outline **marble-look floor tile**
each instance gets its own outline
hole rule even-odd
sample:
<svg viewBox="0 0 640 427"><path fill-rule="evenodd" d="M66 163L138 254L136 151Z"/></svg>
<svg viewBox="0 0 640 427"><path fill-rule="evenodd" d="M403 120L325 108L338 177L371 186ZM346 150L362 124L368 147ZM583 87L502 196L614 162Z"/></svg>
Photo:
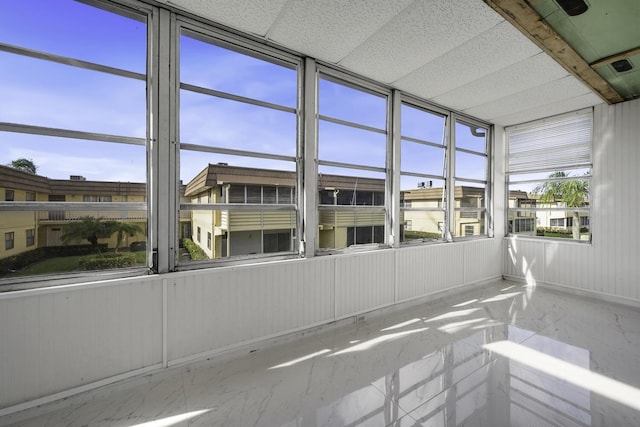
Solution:
<svg viewBox="0 0 640 427"><path fill-rule="evenodd" d="M640 426L640 310L565 293L500 281L492 285L471 288L464 292L400 310L366 315L364 321L328 330L232 359L203 361L115 384L49 405L0 418L0 425L31 426L286 426L544 426Z"/></svg>

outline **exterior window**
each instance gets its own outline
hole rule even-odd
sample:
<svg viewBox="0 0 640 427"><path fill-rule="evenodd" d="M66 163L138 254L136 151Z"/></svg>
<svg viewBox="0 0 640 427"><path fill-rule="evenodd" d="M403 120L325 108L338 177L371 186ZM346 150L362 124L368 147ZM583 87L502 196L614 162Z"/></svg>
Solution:
<svg viewBox="0 0 640 427"><path fill-rule="evenodd" d="M14 232L6 232L5 235L5 250L9 250L14 248Z"/></svg>
<svg viewBox="0 0 640 427"><path fill-rule="evenodd" d="M297 246L290 241L297 227L298 215L294 196L297 182L298 112L298 74L299 58L287 57L259 46L249 49L244 46L235 46L213 36L204 36L196 26L182 26L179 42L180 106L180 179L186 183L185 196L190 197L206 190L212 190L212 196L222 196L210 202L219 206L205 210L197 209L190 203L181 203L180 212L188 216L195 227L210 233L212 242L206 246L197 239L196 244L204 250L210 260L229 258L253 258L276 252L292 252ZM210 72L211 64L215 64L215 72ZM194 262L180 259L179 263Z"/></svg>
<svg viewBox="0 0 640 427"><path fill-rule="evenodd" d="M591 109L576 112L521 125L506 128L508 143L508 169L507 173L509 193L508 213L509 233L535 236L589 241L591 237L589 223L590 212L591 150L592 116ZM538 226L535 230L517 226L517 219L528 218Z"/></svg>
<svg viewBox="0 0 640 427"><path fill-rule="evenodd" d="M50 19L42 23L33 16L35 0L24 0L7 7L2 36L0 94L34 94L28 97L7 96L0 112L0 146L12 148L1 153L0 222L5 228L5 246L13 249L11 256L38 249L24 259L55 262L65 253L65 280L84 281L85 257L100 253L128 259L125 268L99 277L129 276L131 267L161 272L192 268L194 262L206 266L242 261L347 250L352 246L368 245L366 249L487 234L489 190L489 128L428 103L376 83L226 30L171 12L168 21L162 6L151 2L97 0L41 2ZM522 191L509 229L534 234L536 221L543 227L562 220L566 227L590 227L586 200L577 217L564 200L542 201L540 193ZM11 160L35 158L37 163L20 169ZM85 25L57 25L71 17L81 17ZM161 53L155 41L172 39ZM554 205L546 217L537 211ZM566 177L555 176L553 182L567 181ZM306 219L305 236L298 231ZM147 243L159 256L150 256ZM147 76L147 69L163 72ZM16 273L22 278L31 269Z"/></svg>
<svg viewBox="0 0 640 427"><path fill-rule="evenodd" d="M285 230L283 231L265 231L263 238L263 249L264 253L288 252L292 250L291 246L292 244L292 235L290 230Z"/></svg>
<svg viewBox="0 0 640 427"><path fill-rule="evenodd" d="M112 202L112 196L108 195L98 196L89 196L85 195L84 197L83 195L83 202Z"/></svg>
<svg viewBox="0 0 640 427"><path fill-rule="evenodd" d="M339 249L359 244L385 244L385 194L387 139L387 115L388 93L357 86L334 76L321 74L319 78L318 155L319 224L318 245L320 250ZM383 231L374 233L375 226ZM365 108L368 114L360 113Z"/></svg>
<svg viewBox="0 0 640 427"><path fill-rule="evenodd" d="M27 230L26 231L26 245L27 247L32 246L35 244L35 229L29 229Z"/></svg>
<svg viewBox="0 0 640 427"><path fill-rule="evenodd" d="M22 186L16 196L39 206L21 211L5 209L0 202L0 224L11 224L18 234L18 244L14 245L14 237L5 235L5 246L14 248L14 256L30 250L34 252L19 260L16 275L66 273L85 281L86 270L110 270L103 277L126 274L115 264L124 266L129 274L144 274L147 270L146 234L147 226L147 49L147 14L140 8L121 7L114 3L102 8L99 2L81 2L66 0L45 3L27 0L3 6L2 44L13 48L0 51L2 70L0 93L4 93L0 115L0 147L11 148L11 158L3 158L0 165L19 159L33 163L22 168L1 166L0 188L6 188L9 182L20 182ZM107 265L91 259L99 252L122 259ZM36 7L47 20L40 20L33 12ZM0 271L0 281L15 280ZM120 201L119 206L104 206L111 200ZM30 264L38 262L39 269L31 268ZM22 245L22 233L25 233L26 245ZM25 97L11 94L32 94Z"/></svg>
<svg viewBox="0 0 640 427"><path fill-rule="evenodd" d="M454 141L455 145L454 160L454 177L453 198L455 202L455 208L453 214L453 236L479 236L487 234L486 213L488 195L489 147L489 128L471 122L455 119L454 124Z"/></svg>
<svg viewBox="0 0 640 427"><path fill-rule="evenodd" d="M400 163L401 207L400 213L406 224L401 233L401 243L437 241L443 239L443 229L437 225L443 222L446 216L446 210L442 204L447 198L445 187L446 120L445 116L412 104L402 103L401 108L401 139L400 144L401 158Z"/></svg>

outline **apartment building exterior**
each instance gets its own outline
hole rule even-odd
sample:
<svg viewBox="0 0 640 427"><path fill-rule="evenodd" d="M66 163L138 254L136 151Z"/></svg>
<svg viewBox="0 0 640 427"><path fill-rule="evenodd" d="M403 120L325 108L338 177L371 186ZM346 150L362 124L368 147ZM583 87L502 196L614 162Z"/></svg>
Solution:
<svg viewBox="0 0 640 427"><path fill-rule="evenodd" d="M296 231L296 185L294 172L230 166L225 164L210 164L186 185L185 195L193 205L202 205L191 212L193 240L211 258L295 251ZM359 245L384 244L385 211L384 180L373 178L320 174L318 178L318 238L320 250L341 249ZM421 188L401 192L402 214L401 241L442 239L443 235L444 209L442 188ZM457 236L484 234L484 212L479 212L484 205L485 189L459 185L455 190L456 209Z"/></svg>
<svg viewBox="0 0 640 427"><path fill-rule="evenodd" d="M566 207L562 201L557 201L554 203L540 203L541 196L525 192L525 191L516 190L509 192L508 208L508 222L509 232L516 234L536 235L537 227L567 230L571 230L573 225L574 213L577 210ZM580 220L580 227L589 227L590 223L589 211L580 210L578 212ZM588 206L588 201L586 201L584 206Z"/></svg>
<svg viewBox="0 0 640 427"><path fill-rule="evenodd" d="M72 176L67 180L49 178L25 172L9 167L0 165L0 197L7 202L25 202L24 209L3 211L0 226L0 235L4 236L4 243L0 247L0 259L41 247L63 245L61 238L65 225L87 216L109 220L133 222L145 230L147 221L146 210L140 208L140 203L146 203L146 183L96 181L87 180L81 176ZM53 202L74 202L74 208L70 211L59 205L52 209L42 210L29 206L27 202ZM146 242L146 236L136 234L132 236L125 236L124 246L137 242ZM107 243L109 247L116 247L116 235L108 239L100 239L100 243ZM125 209L114 210L106 203L116 203ZM96 203L105 203L105 209L96 208ZM132 203L131 210L121 204Z"/></svg>
<svg viewBox="0 0 640 427"><path fill-rule="evenodd" d="M209 164L182 188L182 201L190 203L191 211L180 211L180 236L190 238L212 259L248 255L292 252L296 250L296 177L295 172L233 166L225 164ZM96 181L87 180L80 176L72 176L66 180L43 177L0 165L0 194L4 201L23 202L63 202L90 203L92 208L69 210L64 209L4 211L0 231L5 243L0 246L0 259L40 247L61 245L65 225L84 216L135 223L146 229L146 211L133 209L95 209L96 203L146 203L146 187L144 183ZM359 245L384 244L385 208L383 179L322 174L318 178L318 238L320 250L340 249ZM444 238L446 193L442 187L433 187L420 183L419 188L401 191L401 242L436 240ZM457 185L454 190L455 204L455 236L470 236L484 233L484 188ZM511 209L509 213L509 230L514 233L535 235L537 227L571 228L573 212L569 210L530 211ZM523 191L510 191L509 208L541 208L539 197ZM145 235L127 236L123 246L146 241ZM588 226L588 213L580 212L581 225ZM100 241L114 248L116 236Z"/></svg>

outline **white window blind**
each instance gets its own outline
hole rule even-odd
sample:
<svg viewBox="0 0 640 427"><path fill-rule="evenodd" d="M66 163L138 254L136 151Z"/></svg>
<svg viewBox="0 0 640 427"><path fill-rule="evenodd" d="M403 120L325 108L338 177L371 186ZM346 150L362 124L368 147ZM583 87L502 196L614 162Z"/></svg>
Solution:
<svg viewBox="0 0 640 427"><path fill-rule="evenodd" d="M528 124L515 126L507 128L509 154L508 167L508 173L520 173L532 171L547 171L560 170L591 166L591 151L592 117L591 109L574 113L542 120Z"/></svg>

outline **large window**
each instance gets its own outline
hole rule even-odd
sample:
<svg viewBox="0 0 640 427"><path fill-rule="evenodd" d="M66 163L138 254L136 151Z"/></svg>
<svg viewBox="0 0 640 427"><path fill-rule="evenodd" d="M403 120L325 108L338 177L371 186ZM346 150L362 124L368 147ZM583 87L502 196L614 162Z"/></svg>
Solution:
<svg viewBox="0 0 640 427"><path fill-rule="evenodd" d="M582 110L577 112L554 117L522 125L506 128L508 140L508 232L512 234L545 237L571 239L575 241L590 241L590 199L592 110ZM528 225L535 224L535 228Z"/></svg>
<svg viewBox="0 0 640 427"><path fill-rule="evenodd" d="M485 126L466 120L455 120L454 133L455 150L454 155L454 169L453 198L455 202L453 225L453 236L478 236L487 234L487 205L489 186L489 129Z"/></svg>
<svg viewBox="0 0 640 427"><path fill-rule="evenodd" d="M446 205L447 196L445 183L446 163L446 115L428 110L411 104L403 103L401 109L401 149L400 174L401 196L401 242L418 242L442 240L445 231Z"/></svg>
<svg viewBox="0 0 640 427"><path fill-rule="evenodd" d="M17 238L10 259L0 252L0 280L11 280L36 274L79 273L89 270L116 270L115 266L126 266L144 272L149 263L146 248L147 210L147 14L114 5L63 0L48 2L25 1L4 3L0 20L0 91L0 166L0 188L16 182L12 191L15 196L0 204L0 228L11 227L27 239ZM94 262L96 257L114 262ZM114 201L108 206L99 202Z"/></svg>
<svg viewBox="0 0 640 427"><path fill-rule="evenodd" d="M86 280L87 271L103 270L100 277L122 276L360 250L367 250L488 235L490 220L490 126L357 75L285 51L254 38L211 26L164 8L163 2L111 1L106 0L38 2L27 0L7 3L0 17L0 63L0 233L13 236L0 249L0 282L36 282L24 276L61 274L58 283ZM524 213L541 206L528 192L519 194L516 230L530 233L538 218ZM588 226L589 220L565 211L549 216L549 223ZM94 257L114 258L114 263L95 263Z"/></svg>
<svg viewBox="0 0 640 427"><path fill-rule="evenodd" d="M248 46L232 44L219 35L206 35L198 29L183 28L180 37L180 110L180 177L186 188L181 205L180 221L189 221L199 230L207 230L206 244L198 238L195 243L205 254L205 259L244 258L276 253L290 254L297 250L295 241L298 219L297 201L298 105L298 65L295 59L278 59L259 54ZM185 265L189 261L183 258L179 261Z"/></svg>
<svg viewBox="0 0 640 427"><path fill-rule="evenodd" d="M387 125L389 94L343 80L328 74L320 74L318 84L318 176L319 206L318 219L319 229L318 240L320 249L339 249L357 245L385 244L385 203L388 142Z"/></svg>

